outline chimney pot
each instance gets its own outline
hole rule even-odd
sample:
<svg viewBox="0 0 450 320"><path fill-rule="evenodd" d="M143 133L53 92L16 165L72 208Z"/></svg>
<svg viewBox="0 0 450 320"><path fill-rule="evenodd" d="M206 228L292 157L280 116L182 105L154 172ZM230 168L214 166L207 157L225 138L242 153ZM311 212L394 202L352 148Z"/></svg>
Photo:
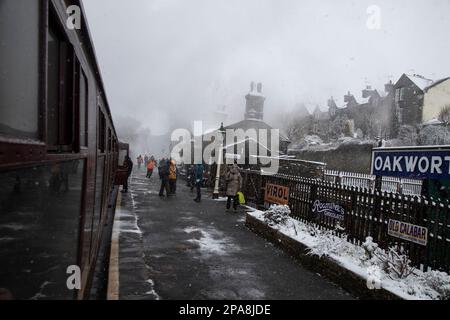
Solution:
<svg viewBox="0 0 450 320"><path fill-rule="evenodd" d="M262 83L258 83L257 86L257 91L258 93L262 93Z"/></svg>

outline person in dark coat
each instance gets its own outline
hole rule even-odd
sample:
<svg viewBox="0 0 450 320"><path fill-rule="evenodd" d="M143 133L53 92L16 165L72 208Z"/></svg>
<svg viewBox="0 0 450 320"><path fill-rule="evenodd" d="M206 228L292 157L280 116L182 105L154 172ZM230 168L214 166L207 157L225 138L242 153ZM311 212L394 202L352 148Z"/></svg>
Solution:
<svg viewBox="0 0 450 320"><path fill-rule="evenodd" d="M125 159L123 165L126 168L127 172L127 177L123 186L123 190L121 192L125 193L128 192L128 180L131 175L133 168L133 163L130 157L129 156L125 156Z"/></svg>
<svg viewBox="0 0 450 320"><path fill-rule="evenodd" d="M194 174L195 184L197 191L197 197L193 200L196 202L201 202L201 187L203 178L204 168L203 164L196 164L194 167Z"/></svg>
<svg viewBox="0 0 450 320"><path fill-rule="evenodd" d="M166 191L166 196L170 196L171 195L169 185L170 165L169 160L163 159L160 163L158 168L158 172L161 180L161 185L159 195L161 197L165 196L164 195L164 191Z"/></svg>
<svg viewBox="0 0 450 320"><path fill-rule="evenodd" d="M195 165L191 165L189 168L188 185L190 188L190 190L192 193L195 187Z"/></svg>

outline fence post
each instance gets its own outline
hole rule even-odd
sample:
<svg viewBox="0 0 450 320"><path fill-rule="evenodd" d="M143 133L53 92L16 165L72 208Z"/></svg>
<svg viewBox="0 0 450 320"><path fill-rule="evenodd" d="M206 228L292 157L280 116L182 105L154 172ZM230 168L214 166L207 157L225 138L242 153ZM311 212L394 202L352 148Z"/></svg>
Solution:
<svg viewBox="0 0 450 320"><path fill-rule="evenodd" d="M316 201L317 197L317 186L315 183L311 183L310 186L311 186L310 201L310 207L308 215L310 221L314 221L314 215L313 210L314 202Z"/></svg>
<svg viewBox="0 0 450 320"><path fill-rule="evenodd" d="M379 240L378 236L379 232L380 217L382 216L381 211L381 198L383 197L382 190L382 182L383 184L382 176L375 176L374 184L373 201L373 206L372 219L370 223L369 230L369 234L374 240L374 241L378 242Z"/></svg>
<svg viewBox="0 0 450 320"><path fill-rule="evenodd" d="M403 182L401 178L400 178L397 184L397 192L401 194L403 194Z"/></svg>
<svg viewBox="0 0 450 320"><path fill-rule="evenodd" d="M377 190L381 192L382 186L382 176L375 176L374 185L374 190Z"/></svg>

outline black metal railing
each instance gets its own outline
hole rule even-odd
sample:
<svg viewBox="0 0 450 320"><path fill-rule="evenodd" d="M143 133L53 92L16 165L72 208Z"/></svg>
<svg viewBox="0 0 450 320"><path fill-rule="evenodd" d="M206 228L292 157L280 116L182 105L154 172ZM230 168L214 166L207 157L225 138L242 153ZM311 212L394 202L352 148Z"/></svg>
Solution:
<svg viewBox="0 0 450 320"><path fill-rule="evenodd" d="M321 215L312 215L312 206L316 200L326 203L334 203L345 209L344 219L341 224L343 231L348 237L348 241L360 245L369 235L384 249L396 244L402 246L414 265L425 270L429 267L448 272L450 268L450 205L448 199L438 200L417 195L409 195L375 190L371 188L366 188L344 185L319 179L313 179L285 174L279 174L271 176L261 175L259 171L242 170L243 180L243 191L248 202L254 203L258 207L264 206L264 196L266 183L278 184L289 187L289 205L293 217L301 221L314 224L319 227L334 230L340 232L336 226L336 219ZM388 235L388 219L398 220L428 228L428 241L426 246L416 243L402 240Z"/></svg>

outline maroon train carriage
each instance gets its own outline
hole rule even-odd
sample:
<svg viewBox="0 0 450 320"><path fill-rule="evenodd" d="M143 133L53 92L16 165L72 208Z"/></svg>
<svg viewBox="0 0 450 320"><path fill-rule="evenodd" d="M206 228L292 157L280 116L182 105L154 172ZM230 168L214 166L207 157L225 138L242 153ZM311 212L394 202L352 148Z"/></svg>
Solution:
<svg viewBox="0 0 450 320"><path fill-rule="evenodd" d="M96 276L96 263L102 243L111 228L109 221L113 212L117 191L113 184L114 174L118 163L119 145L81 1L41 0L37 1L21 0L0 0L0 253L0 299L81 299L93 297L92 283ZM82 20L81 29L70 30L66 24L68 16L67 8L72 5L80 6ZM81 288L75 291L67 286L67 271L70 266L78 266L81 270Z"/></svg>

